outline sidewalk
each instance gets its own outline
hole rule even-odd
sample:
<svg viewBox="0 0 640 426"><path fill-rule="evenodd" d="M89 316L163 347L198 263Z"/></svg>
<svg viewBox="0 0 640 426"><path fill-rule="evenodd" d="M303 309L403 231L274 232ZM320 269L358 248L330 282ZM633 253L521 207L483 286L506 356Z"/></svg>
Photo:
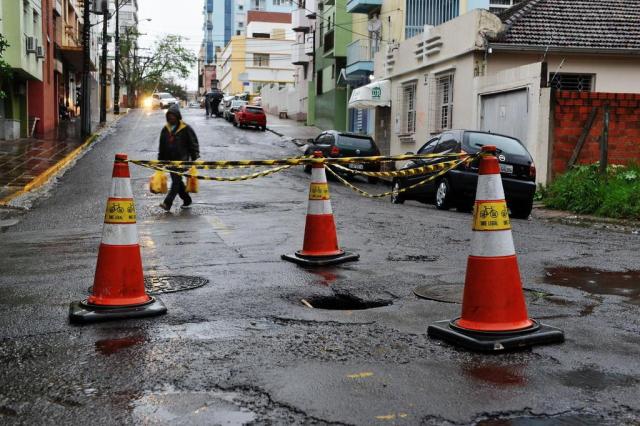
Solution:
<svg viewBox="0 0 640 426"><path fill-rule="evenodd" d="M22 193L32 190L45 183L55 174L69 163L87 147L103 129L114 123L120 117L108 113L106 126L97 130L95 134L83 141L78 136L79 118L71 122L64 122L55 134L43 139L28 138L8 141L0 140L0 206L5 205L11 200Z"/></svg>
<svg viewBox="0 0 640 426"><path fill-rule="evenodd" d="M306 144L307 139L314 138L323 131L315 126L306 126L304 122L299 122L292 119L281 119L275 115L268 114L267 116L268 130L277 135L290 140L299 146Z"/></svg>

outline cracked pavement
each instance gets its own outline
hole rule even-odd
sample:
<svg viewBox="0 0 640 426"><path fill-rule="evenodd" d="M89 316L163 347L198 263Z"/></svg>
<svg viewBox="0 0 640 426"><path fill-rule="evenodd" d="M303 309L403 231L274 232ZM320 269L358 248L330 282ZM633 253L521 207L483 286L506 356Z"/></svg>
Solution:
<svg viewBox="0 0 640 426"><path fill-rule="evenodd" d="M536 219L513 221L513 233L530 315L565 331L566 343L499 355L471 353L425 336L428 324L460 315L459 298L471 236L471 216L414 202L403 205L363 198L336 182L329 182L342 249L359 253L361 261L309 271L279 259L281 254L298 250L302 243L309 179L299 167L258 180L230 183L202 182L193 209L166 214L157 207L162 197L147 192L149 170L131 166L144 271L147 277L186 276L207 278L208 284L192 290L159 295L168 308L167 316L72 327L67 320L68 303L85 297L92 282L114 154L122 151L137 159L154 159L164 114L137 110L120 120L111 131L26 210L14 209L7 213L15 225L1 229L0 253L0 421L4 424L64 424L89 421L94 424L456 424L508 425L583 424L640 424L640 322L638 292L639 236ZM202 110L185 110L185 119L199 135L203 160L275 158L299 155L298 147L272 133L237 129L221 119L206 119ZM335 295L388 305L364 310L309 309L301 302ZM436 287L452 301L447 303L417 298L412 291L420 286ZM355 184L375 193L386 191L385 185L368 185L363 179Z"/></svg>

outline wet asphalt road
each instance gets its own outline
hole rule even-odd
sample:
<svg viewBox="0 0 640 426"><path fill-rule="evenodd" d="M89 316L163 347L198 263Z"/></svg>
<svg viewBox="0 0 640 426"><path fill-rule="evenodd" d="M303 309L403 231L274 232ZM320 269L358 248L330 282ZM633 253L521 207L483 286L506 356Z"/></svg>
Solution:
<svg viewBox="0 0 640 426"><path fill-rule="evenodd" d="M416 299L412 290L421 285L436 286L443 295L456 296L462 285L471 234L471 215L441 211L416 202L393 206L388 200L365 199L334 182L330 188L342 248L361 254L360 262L310 271L280 260L280 255L301 248L309 178L298 168L256 180L234 183L202 182L193 210L164 214L157 206L162 197L147 192L148 170L131 166L145 274L149 277L182 276L207 278L210 283L197 289L160 295L170 311L163 317L80 326L67 323L68 302L84 298L92 281L114 153L127 152L131 158L154 159L163 114L133 111L71 168L41 201L0 235L0 424L167 424L470 424L640 424L640 284L637 273L605 274L593 270L632 271L640 268L639 236L556 224L540 220L514 221L514 234L530 315L565 330L567 342L503 355L478 355L427 338L427 324L459 315L460 304ZM271 133L237 129L221 119L205 119L202 110L186 110L185 118L199 134L203 159L274 158L301 154L296 147ZM373 309L344 311L311 309L299 302L337 294L390 305ZM388 188L362 183L358 185L375 192Z"/></svg>

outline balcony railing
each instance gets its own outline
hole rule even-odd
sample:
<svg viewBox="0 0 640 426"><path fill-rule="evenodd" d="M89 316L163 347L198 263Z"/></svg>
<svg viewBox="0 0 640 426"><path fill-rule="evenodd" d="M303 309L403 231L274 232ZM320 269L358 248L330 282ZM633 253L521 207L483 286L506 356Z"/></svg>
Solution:
<svg viewBox="0 0 640 426"><path fill-rule="evenodd" d="M366 61L368 62L373 61L374 53L368 39L364 40L360 39L362 40L357 40L347 45L347 65L351 65L360 62Z"/></svg>
<svg viewBox="0 0 640 426"><path fill-rule="evenodd" d="M297 43L292 46L292 63L295 65L301 65L309 62L310 60L309 56L306 55L305 50L305 43Z"/></svg>
<svg viewBox="0 0 640 426"><path fill-rule="evenodd" d="M303 8L299 8L294 10L292 14L292 27L293 31L304 32L308 32L310 29L310 24L309 19L306 15L307 10Z"/></svg>

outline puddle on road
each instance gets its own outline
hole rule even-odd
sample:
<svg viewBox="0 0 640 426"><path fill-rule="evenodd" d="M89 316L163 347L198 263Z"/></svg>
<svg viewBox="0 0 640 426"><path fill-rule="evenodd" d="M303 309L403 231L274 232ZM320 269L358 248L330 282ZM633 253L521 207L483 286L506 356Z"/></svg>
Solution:
<svg viewBox="0 0 640 426"><path fill-rule="evenodd" d="M640 304L640 271L612 272L605 271L584 267L577 268L561 267L550 267L545 269L545 283L560 286L574 288L593 294L622 296L628 298L630 303Z"/></svg>
<svg viewBox="0 0 640 426"><path fill-rule="evenodd" d="M339 278L342 278L342 275L336 273L328 270L314 270L309 272L315 275L317 275L321 278L319 280L315 280L312 284L322 285L320 286L328 287L335 281Z"/></svg>
<svg viewBox="0 0 640 426"><path fill-rule="evenodd" d="M612 386L632 386L639 381L634 377L618 373L608 373L593 368L583 367L583 368L565 373L560 376L561 381L565 386L575 387L587 390L600 391Z"/></svg>
<svg viewBox="0 0 640 426"><path fill-rule="evenodd" d="M462 372L465 376L480 382L501 387L518 387L525 386L527 382L526 371L527 373L527 364L506 365L502 365L494 363L480 363L472 362L470 363L465 363L461 366Z"/></svg>
<svg viewBox="0 0 640 426"><path fill-rule="evenodd" d="M233 402L239 395L231 392L191 392L169 391L170 392L152 393L144 396L133 402L132 414L134 419L134 423L151 424L170 424L174 423L187 424L242 425L252 422L256 419L256 414L237 405Z"/></svg>
<svg viewBox="0 0 640 426"><path fill-rule="evenodd" d="M144 342L147 338L143 335L136 335L122 338L112 339L107 339L99 340L95 342L95 346L96 352L107 356L115 354L124 349L132 347Z"/></svg>
<svg viewBox="0 0 640 426"><path fill-rule="evenodd" d="M391 305L394 303L389 300L364 300L351 295L336 295L332 296L317 296L304 299L300 301L304 306L311 308L327 310L363 310L382 307Z"/></svg>
<svg viewBox="0 0 640 426"><path fill-rule="evenodd" d="M475 424L478 426L600 426L614 424L605 420L599 416L586 414L574 414L572 415L565 415L545 417L529 417L525 416L506 419L489 419L480 421Z"/></svg>

